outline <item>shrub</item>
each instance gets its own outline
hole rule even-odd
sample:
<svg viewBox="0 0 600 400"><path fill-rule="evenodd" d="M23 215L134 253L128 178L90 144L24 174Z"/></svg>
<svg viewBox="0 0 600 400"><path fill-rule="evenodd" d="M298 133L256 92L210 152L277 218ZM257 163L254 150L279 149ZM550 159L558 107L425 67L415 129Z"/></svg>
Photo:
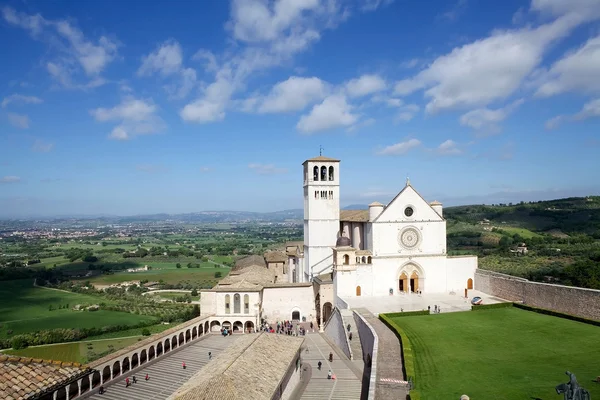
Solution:
<svg viewBox="0 0 600 400"><path fill-rule="evenodd" d="M514 307L521 309L538 313L557 317L593 325L600 326L600 321L598 321L572 315L545 309L534 307L523 304L517 303L513 303Z"/></svg>
<svg viewBox="0 0 600 400"><path fill-rule="evenodd" d="M216 271L218 272L215 272L214 277L216 278L220 278L222 277L222 273L220 271Z"/></svg>
<svg viewBox="0 0 600 400"><path fill-rule="evenodd" d="M151 334L149 330L150 329L144 328L141 332L142 335L145 336L150 336Z"/></svg>
<svg viewBox="0 0 600 400"><path fill-rule="evenodd" d="M479 305L472 305L471 310L474 311L478 311L490 309L508 308L513 307L513 303L509 302L504 303L487 304Z"/></svg>
<svg viewBox="0 0 600 400"><path fill-rule="evenodd" d="M430 311L428 310L424 310L420 311L411 311L403 312L389 313L385 313L385 316L389 318L404 317L415 316L430 315Z"/></svg>
<svg viewBox="0 0 600 400"><path fill-rule="evenodd" d="M15 350L23 349L29 346L26 340L23 336L19 335L12 338L11 343L11 347Z"/></svg>

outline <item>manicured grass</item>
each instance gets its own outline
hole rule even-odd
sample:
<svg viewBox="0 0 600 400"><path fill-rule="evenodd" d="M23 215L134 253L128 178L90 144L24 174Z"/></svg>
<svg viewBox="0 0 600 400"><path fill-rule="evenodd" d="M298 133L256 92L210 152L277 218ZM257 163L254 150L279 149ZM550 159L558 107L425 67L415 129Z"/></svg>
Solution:
<svg viewBox="0 0 600 400"><path fill-rule="evenodd" d="M156 318L145 315L139 315L122 312L101 310L96 312L82 311L74 311L70 309L77 304L97 304L101 302L111 303L105 299L96 296L66 292L45 288L33 287L33 280L0 281L0 338L6 338L18 334L57 328L81 328L100 327L110 325L132 325L144 321L151 321ZM57 308L68 304L70 308L62 309ZM54 309L52 311L48 310L51 305ZM9 335L8 331L13 331Z"/></svg>
<svg viewBox="0 0 600 400"><path fill-rule="evenodd" d="M541 235L524 228L499 226L499 228L508 233L512 235L517 234L518 234L525 239L529 239L533 237L540 237Z"/></svg>
<svg viewBox="0 0 600 400"><path fill-rule="evenodd" d="M39 346L18 350L9 350L4 352L7 354L51 360L67 361L85 363L89 362L93 353L98 354L108 351L110 345L114 351L128 346L144 338L142 337L135 337L133 338L128 338L110 339L98 341L87 341L51 345Z"/></svg>
<svg viewBox="0 0 600 400"><path fill-rule="evenodd" d="M115 338L119 338L133 336L142 336L142 331L147 328L151 334L159 333L171 328L176 324L157 324L143 328L134 328L126 330L116 332L112 332L86 338L86 340L110 339Z"/></svg>
<svg viewBox="0 0 600 400"><path fill-rule="evenodd" d="M178 292L160 292L152 294L151 296L159 297L165 299L172 300L189 295L190 295L192 301L196 301L199 300L200 296L191 296L189 291L188 293Z"/></svg>
<svg viewBox="0 0 600 400"><path fill-rule="evenodd" d="M393 318L394 322L402 328L410 340L415 361L415 390L422 399L457 399L464 393L475 399L527 399L531 398L548 399L556 398L555 386L569 380L564 371L568 370L576 375L580 384L590 392L593 399L600 396L600 385L591 381L600 374L600 327L513 308L460 312L426 316L402 317Z"/></svg>

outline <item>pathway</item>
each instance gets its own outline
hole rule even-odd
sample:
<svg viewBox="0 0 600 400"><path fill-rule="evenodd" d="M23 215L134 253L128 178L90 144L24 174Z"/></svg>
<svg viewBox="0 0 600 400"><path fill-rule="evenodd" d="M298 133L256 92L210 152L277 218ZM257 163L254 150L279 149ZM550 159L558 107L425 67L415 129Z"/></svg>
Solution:
<svg viewBox="0 0 600 400"><path fill-rule="evenodd" d="M228 266L221 263L219 263L209 259L208 262L221 267L223 268L227 268L229 269L232 268Z"/></svg>
<svg viewBox="0 0 600 400"><path fill-rule="evenodd" d="M361 378L355 373L350 360L340 354L342 352L336 352L319 333L306 333L304 346L308 348L308 352L304 351L302 355L303 362L310 365L311 373L310 380L306 386L303 393L296 398L303 400L358 400L361 396ZM329 368L336 376L337 380L329 380L327 378ZM334 352L333 363L328 361L329 352ZM317 367L318 360L322 362L322 369L319 371Z"/></svg>
<svg viewBox="0 0 600 400"><path fill-rule="evenodd" d="M352 333L352 340L349 340L351 350L353 359L352 362L362 371L364 367L363 355L361 343L358 330L356 328L356 324L354 320L353 310L344 309L340 309L340 313L342 317L344 328L346 330L346 334L348 335L347 326L350 325L350 333Z"/></svg>
<svg viewBox="0 0 600 400"><path fill-rule="evenodd" d="M403 376L401 350L400 343L396 335L384 324L367 309L353 309L362 316L373 328L377 334L378 340L377 362L374 366L376 369L376 380L375 399L405 399L409 392L408 385Z"/></svg>
<svg viewBox="0 0 600 400"><path fill-rule="evenodd" d="M166 399L176 391L205 365L210 362L207 357L210 350L214 357L226 348L240 336L234 335L225 338L220 335L208 335L187 346L175 350L170 354L164 356L153 363L148 364L135 372L138 382L125 389L125 378L130 376L130 382L133 374L128 372L105 384L105 392L102 396L97 393L91 396L90 399L99 400L161 400ZM144 381L145 373L149 374L149 381ZM184 361L186 365L186 369L181 368Z"/></svg>

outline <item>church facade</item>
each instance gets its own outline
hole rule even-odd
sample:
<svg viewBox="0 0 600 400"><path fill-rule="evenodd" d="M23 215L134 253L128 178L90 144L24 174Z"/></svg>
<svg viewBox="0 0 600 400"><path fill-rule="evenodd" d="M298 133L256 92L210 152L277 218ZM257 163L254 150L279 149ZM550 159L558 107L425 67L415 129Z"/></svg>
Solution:
<svg viewBox="0 0 600 400"><path fill-rule="evenodd" d="M446 238L446 222L443 216L443 205L437 201L429 203L415 190L408 180L405 186L387 206L376 202L370 204L368 210L339 210L340 182L340 161L320 156L304 162L304 229L303 270L298 279L308 281L327 273L333 273L334 297L378 296L399 295L407 293L461 293L466 289L472 289L477 262L477 256L452 257L447 255Z"/></svg>

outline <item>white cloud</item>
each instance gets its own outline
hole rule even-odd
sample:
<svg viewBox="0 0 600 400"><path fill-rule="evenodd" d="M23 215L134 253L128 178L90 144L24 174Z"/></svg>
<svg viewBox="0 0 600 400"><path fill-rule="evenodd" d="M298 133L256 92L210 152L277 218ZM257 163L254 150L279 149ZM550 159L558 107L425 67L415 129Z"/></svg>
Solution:
<svg viewBox="0 0 600 400"><path fill-rule="evenodd" d="M346 92L350 98L361 97L370 94L382 91L386 88L386 84L384 79L377 75L362 75L360 78L353 79L346 83Z"/></svg>
<svg viewBox="0 0 600 400"><path fill-rule="evenodd" d="M403 68L410 69L415 67L422 61L417 58L413 58L413 59L408 60L401 63L400 66Z"/></svg>
<svg viewBox="0 0 600 400"><path fill-rule="evenodd" d="M417 139L412 138L408 140L391 145L384 148L377 153L379 155L401 155L405 154L411 150L418 147L423 143Z"/></svg>
<svg viewBox="0 0 600 400"><path fill-rule="evenodd" d="M309 105L324 98L328 91L328 87L327 83L315 77L308 78L292 76L285 81L280 82L275 85L267 96L256 101L259 113L277 113L303 110Z"/></svg>
<svg viewBox="0 0 600 400"><path fill-rule="evenodd" d="M183 52L180 44L173 39L169 39L157 47L153 52L146 56L142 57L142 63L137 72L138 76L147 77L157 73L164 78L169 77L174 77L174 82L164 86L171 99L182 99L186 97L197 84L197 74L195 69L183 67Z"/></svg>
<svg viewBox="0 0 600 400"><path fill-rule="evenodd" d="M593 92L600 92L600 35L588 40L585 44L575 51L571 52L561 59L553 64L549 71L542 73L539 79L540 85L536 93L537 96L546 97L570 91Z"/></svg>
<svg viewBox="0 0 600 400"><path fill-rule="evenodd" d="M30 32L33 38L47 43L59 53L47 65L48 72L62 85L68 88L75 88L84 89L94 87L106 82L98 77L117 56L118 42L102 35L96 42L86 39L82 31L75 27L69 22L65 20L48 20L39 14L33 15L17 12L9 7L3 7L2 12L5 21L12 25L20 27ZM87 84L76 84L72 82L72 76L82 71L91 82Z"/></svg>
<svg viewBox="0 0 600 400"><path fill-rule="evenodd" d="M1 104L2 109L7 107L11 103L20 105L23 104L39 104L43 103L43 100L37 97L33 96L29 96L18 94L13 94L4 98Z"/></svg>
<svg viewBox="0 0 600 400"><path fill-rule="evenodd" d="M29 128L30 121L27 115L12 113L8 112L7 115L9 123L13 126L20 129L25 129Z"/></svg>
<svg viewBox="0 0 600 400"><path fill-rule="evenodd" d="M182 66L183 58L182 50L180 45L177 41L170 39L158 46L153 52L146 56L142 57L142 64L136 73L141 76L149 76L156 72L160 73L161 75L165 76L179 72Z"/></svg>
<svg viewBox="0 0 600 400"><path fill-rule="evenodd" d="M270 68L289 62L295 55L305 50L313 43L320 40L322 30L335 28L337 24L348 17L348 9L341 6L337 1L301 0L278 0L269 2L261 0L233 0L231 6L231 15L226 27L235 45L218 58L204 50L194 57L206 62L208 72L213 71L215 75L214 82L203 89L200 97L187 105L180 112L180 116L186 121L202 123L224 120L227 109L233 104L240 105L240 101L232 101L232 97L235 93L245 89L247 79L256 72L263 72ZM252 105L250 100L245 106ZM215 88L223 89L216 92Z"/></svg>
<svg viewBox="0 0 600 400"><path fill-rule="evenodd" d="M600 98L597 98L586 103L583 107L581 111L575 114L571 115L560 115L553 118L547 121L545 125L546 129L550 129L549 130L558 128L561 123L568 121L581 121L589 118L600 117Z"/></svg>
<svg viewBox="0 0 600 400"><path fill-rule="evenodd" d="M339 95L333 95L328 97L321 103L313 107L310 113L301 117L297 125L297 129L305 133L309 133L341 127L348 127L357 122L358 116L352 113L352 106L347 103L345 96Z"/></svg>
<svg viewBox="0 0 600 400"><path fill-rule="evenodd" d="M287 169L283 168L279 168L274 165L275 164L268 164L252 163L248 165L248 168L254 171L258 174L263 175L269 175L286 173Z"/></svg>
<svg viewBox="0 0 600 400"><path fill-rule="evenodd" d="M451 52L436 59L426 68L412 78L400 81L396 84L395 91L397 95L406 95L423 89L425 97L430 99L426 107L427 112L432 113L442 110L485 106L494 101L505 99L516 91L524 80L540 63L544 54L552 43L567 36L576 26L599 17L595 14L583 14L576 10L567 12L551 22L535 28L530 27L510 30L495 30L489 37L455 48ZM549 4L542 5L540 4L536 11L551 9Z"/></svg>
<svg viewBox="0 0 600 400"><path fill-rule="evenodd" d="M366 11L373 11L380 7L380 6L383 7L393 3L394 0L362 0L361 10Z"/></svg>
<svg viewBox="0 0 600 400"><path fill-rule="evenodd" d="M448 139L442 143L435 149L437 154L442 155L459 155L463 153L463 151L459 148L457 143L452 140Z"/></svg>
<svg viewBox="0 0 600 400"><path fill-rule="evenodd" d="M35 152L39 152L46 153L52 151L54 147L53 143L46 142L40 139L36 139L33 144L31 149Z"/></svg>
<svg viewBox="0 0 600 400"><path fill-rule="evenodd" d="M0 179L0 184L5 183L16 183L21 181L21 178L17 176L5 176L1 178Z"/></svg>
<svg viewBox="0 0 600 400"><path fill-rule="evenodd" d="M467 126L477 131L479 136L485 136L499 133L501 129L498 124L506 119L510 114L524 102L522 98L502 108L496 109L482 108L473 110L463 114L460 118L460 125Z"/></svg>
<svg viewBox="0 0 600 400"><path fill-rule="evenodd" d="M159 132L166 127L162 119L156 115L158 108L150 99L146 100L138 99L130 96L123 99L120 104L112 108L98 108L90 111L90 113L98 122L118 121L120 124L113 128L109 136L111 139L122 140L127 140L139 135L151 134Z"/></svg>
<svg viewBox="0 0 600 400"><path fill-rule="evenodd" d="M416 114L420 111L420 107L418 105L414 104L406 104L408 105L403 105L399 107L399 112L396 116L395 118L395 122L407 122L413 119Z"/></svg>

